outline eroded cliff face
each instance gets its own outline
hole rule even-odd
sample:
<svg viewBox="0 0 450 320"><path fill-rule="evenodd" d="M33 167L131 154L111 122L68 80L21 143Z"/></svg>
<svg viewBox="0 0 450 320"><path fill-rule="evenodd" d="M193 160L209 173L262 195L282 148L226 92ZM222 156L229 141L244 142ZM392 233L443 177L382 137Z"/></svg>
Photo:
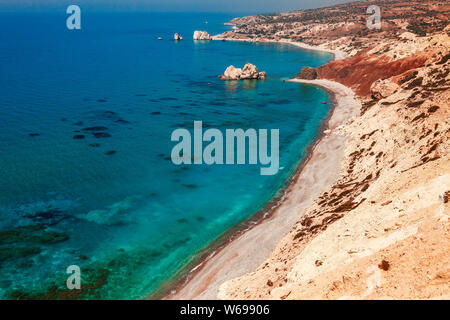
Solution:
<svg viewBox="0 0 450 320"><path fill-rule="evenodd" d="M450 213L450 205L443 200L450 189L450 64L446 57L449 51L447 46L447 51L441 53L439 59L427 67L420 68L400 81L400 87L394 94L380 100L366 99L360 116L353 118L349 124L336 128L333 133L346 136L346 159L342 166L339 180L316 200L315 204L305 212L299 212L299 221L292 230L281 242L270 257L256 271L225 283L220 290L219 297L231 299L282 299L397 298L449 298L450 267L450 224L448 220ZM379 288L369 289L375 278Z"/></svg>
<svg viewBox="0 0 450 320"><path fill-rule="evenodd" d="M375 45L367 46L361 50L351 41L342 46L351 57L316 68L317 78L336 81L352 88L363 102L359 116L352 118L347 124L334 129L331 133L346 137L345 155L338 181L322 194L308 210L298 213L299 220L288 235L282 240L269 258L255 271L225 283L220 287L219 298L234 299L375 299L380 298L411 299L450 298L450 206L447 199L450 187L450 41L447 27L424 36L403 32L392 38L379 40ZM335 48L335 43L343 43L342 39L337 39L324 47Z"/></svg>
<svg viewBox="0 0 450 320"><path fill-rule="evenodd" d="M371 88L375 82L379 81L379 88L383 90L383 81L384 81L384 89L392 94L389 90L394 90L399 81L403 81L403 75L409 74L409 71L429 65L442 59L442 53L446 51L449 38L446 34L439 34L427 37L417 37L411 34L407 40L404 36L400 45L396 43L399 40L388 40L384 43L378 45L369 50L364 50L353 56L343 59L333 61L316 69L317 78L332 80L343 84L353 89L356 94L364 97L373 94ZM384 95L375 95L376 98L380 98ZM411 55L404 55L406 51ZM299 74L296 78L303 78ZM389 82L384 80L392 78Z"/></svg>
<svg viewBox="0 0 450 320"><path fill-rule="evenodd" d="M318 78L332 80L343 84L353 89L355 93L361 96L366 96L371 94L370 87L375 81L392 77L403 73L412 69L422 67L428 62L433 59L428 52L419 53L412 56L403 58L398 60L393 60L389 57L385 55L375 55L364 52L355 56L342 60L333 61L321 67L317 68Z"/></svg>

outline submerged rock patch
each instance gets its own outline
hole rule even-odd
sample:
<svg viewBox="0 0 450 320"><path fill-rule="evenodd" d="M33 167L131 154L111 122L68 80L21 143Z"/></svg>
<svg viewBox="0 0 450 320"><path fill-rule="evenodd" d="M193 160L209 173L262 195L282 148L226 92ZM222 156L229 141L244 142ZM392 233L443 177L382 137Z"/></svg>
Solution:
<svg viewBox="0 0 450 320"><path fill-rule="evenodd" d="M104 131L108 130L108 128L103 126L93 126L95 127L91 127L83 128L82 131Z"/></svg>
<svg viewBox="0 0 450 320"><path fill-rule="evenodd" d="M108 133L102 132L94 132L93 135L96 138L108 138L112 136Z"/></svg>

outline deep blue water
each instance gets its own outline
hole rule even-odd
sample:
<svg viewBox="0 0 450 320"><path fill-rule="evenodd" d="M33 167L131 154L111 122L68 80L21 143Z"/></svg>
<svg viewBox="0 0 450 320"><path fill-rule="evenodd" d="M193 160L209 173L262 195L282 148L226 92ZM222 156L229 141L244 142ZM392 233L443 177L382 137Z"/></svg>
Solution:
<svg viewBox="0 0 450 320"><path fill-rule="evenodd" d="M64 289L68 265L80 265L85 291L77 298L142 298L155 290L184 266L194 255L227 230L259 210L278 193L292 174L316 135L323 119L328 115L330 96L320 88L281 81L294 75L304 65L316 67L332 59L330 54L307 51L288 45L227 42L193 42L193 30L206 30L213 35L229 29L222 24L235 16L222 14L97 14L82 13L82 31L66 30L66 14L57 14L0 14L0 298L40 296ZM194 120L202 120L204 125L224 130L228 128L280 129L280 172L273 176L260 176L260 165L196 166L175 166L168 158L175 143L169 141L172 130L182 127L192 129ZM216 77L229 65L243 66L247 61L268 72L268 79L260 82L223 82ZM98 130L111 136L96 138L91 131L82 130L90 127L106 127ZM172 41L174 31L186 39L179 42ZM82 134L85 139L73 139Z"/></svg>

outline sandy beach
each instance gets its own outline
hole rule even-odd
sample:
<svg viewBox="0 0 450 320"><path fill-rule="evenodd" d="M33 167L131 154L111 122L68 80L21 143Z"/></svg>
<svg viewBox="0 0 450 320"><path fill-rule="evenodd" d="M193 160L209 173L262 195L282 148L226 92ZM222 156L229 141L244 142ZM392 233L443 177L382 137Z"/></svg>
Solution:
<svg viewBox="0 0 450 320"><path fill-rule="evenodd" d="M175 292L165 298L170 299L217 299L220 286L226 281L243 275L256 269L271 253L277 244L301 217L305 209L328 187L334 182L340 170L344 144L346 137L333 133L333 129L344 123L360 111L360 103L356 100L352 90L338 83L325 80L304 81L300 80L292 80L292 81L319 86L333 93L335 98L335 105L324 129L325 133L322 138L314 147L309 158L298 172L287 190L285 197L267 218L232 241L195 269L190 276L190 280Z"/></svg>
<svg viewBox="0 0 450 320"><path fill-rule="evenodd" d="M288 41L284 40L286 41L277 41L280 43L287 43L308 50L319 50L325 52L330 53L334 55L334 60L340 60L345 59L348 55L344 52L343 51L330 49L323 47L312 46L304 43L298 42Z"/></svg>
<svg viewBox="0 0 450 320"><path fill-rule="evenodd" d="M276 43L280 43L289 44L307 50L320 51L332 54L334 56L334 60L340 60L344 59L348 56L345 52L338 50L330 49L323 46L314 46L303 43L286 40L277 40L279 41L266 39L263 41L256 41L248 39L230 39L224 38L219 35L214 35L216 36L212 36L212 40L221 41L226 41L249 42L261 42Z"/></svg>
<svg viewBox="0 0 450 320"><path fill-rule="evenodd" d="M166 299L382 299L439 299L448 297L449 272L448 267L449 193L449 109L448 105L449 59L449 37L436 28L421 32L414 29L410 32L395 23L398 33L383 31L386 37L372 34L366 38L356 37L354 27L362 35L366 25L347 27L337 18L321 22L301 12L292 12L289 19L297 21L296 25L278 23L279 16L259 16L236 18L236 29L214 37L214 40L287 43L309 50L320 50L333 54L335 59L326 65L300 72L297 78L318 80L287 80L317 86L334 93L335 106L308 158L292 180L284 196L263 220L222 247L193 271L187 281ZM344 16L354 20L354 6L346 5L339 8ZM379 283L374 291L370 284L371 272L377 275ZM331 9L317 9L317 14L328 14ZM335 32L338 28L343 33L337 39ZM393 2L391 10L395 10L397 5Z"/></svg>

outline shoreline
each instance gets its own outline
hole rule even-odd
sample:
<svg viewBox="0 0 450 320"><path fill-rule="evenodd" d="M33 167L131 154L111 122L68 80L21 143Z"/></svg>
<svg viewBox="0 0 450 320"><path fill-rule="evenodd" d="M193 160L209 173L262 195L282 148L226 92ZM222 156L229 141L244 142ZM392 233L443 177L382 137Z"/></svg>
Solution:
<svg viewBox="0 0 450 320"><path fill-rule="evenodd" d="M174 276L166 281L167 285L163 284L161 289L147 297L150 299L171 299L170 297L176 295L178 290L188 284L190 280L200 272L205 264L223 249L226 249L227 246L254 227L259 225L267 219L270 219L276 210L281 204L287 195L290 187L296 180L299 174L311 157L312 151L323 136L326 128L329 117L327 117L322 123L318 132L320 132L311 143L307 147L306 156L300 160L296 168L293 173L284 184L284 185L274 197L265 204L263 208L259 210L246 219L226 231L197 254L187 263L185 267ZM330 115L334 111L332 109Z"/></svg>
<svg viewBox="0 0 450 320"><path fill-rule="evenodd" d="M324 118L319 128L316 136L307 147L306 154L298 163L292 174L279 191L273 198L266 203L263 208L254 213L248 218L229 229L201 250L186 263L184 267L173 276L165 281L158 290L149 295L144 299L173 299L179 294L178 290L183 288L202 270L204 266L222 250L246 233L255 227L262 224L273 216L278 208L280 207L290 191L291 187L295 184L304 168L312 158L314 150L324 137L327 130L334 128L330 123L333 123L332 119L338 103L336 97L340 94L332 86L316 83L309 83L305 82L305 84L311 84L319 87L331 94L331 109L328 116ZM282 41L266 40L261 42L289 44L308 50L327 52L333 55L332 61L345 58L346 54L340 51L317 47L301 43L288 41ZM256 42L249 39L227 39L217 38L221 35L216 35L211 37L213 41L223 41ZM293 79L282 81L291 82L300 82ZM353 92L347 88L351 93L353 96Z"/></svg>
<svg viewBox="0 0 450 320"><path fill-rule="evenodd" d="M314 149L324 136L324 132L329 128L329 121L334 111L335 99L334 93L329 88L321 87L332 95L332 106L329 115L324 119L318 129L318 134L307 147L305 156L298 163L295 169L284 185L274 197L264 205L264 207L253 214L248 218L226 231L191 259L194 263L187 263L185 268L171 278L176 280L172 281L168 278L167 285L162 284L162 288L148 297L152 299L169 299L174 295L173 291L183 288L197 273L201 271L204 265L220 251L235 240L254 227L261 224L267 219L271 218L275 211L280 206L287 195L291 186L295 183L304 166L308 163L312 155ZM189 270L186 274L185 270Z"/></svg>
<svg viewBox="0 0 450 320"><path fill-rule="evenodd" d="M152 296L164 299L217 299L220 285L229 280L243 275L254 270L267 259L276 246L302 216L295 214L307 208L337 177L343 157L343 152L345 137L336 134L331 131L344 123L359 112L361 105L350 88L336 82L325 80L306 80L292 79L287 81L301 83L318 86L332 94L334 102L329 114L318 131L317 137L308 148L308 155L299 163L298 167L292 176L287 182L284 191L248 220L229 230L204 250L193 260L198 262L194 267L190 267L188 272L177 281L165 287L160 292ZM265 236L266 230L272 230L270 238ZM307 49L316 50L322 49L313 47ZM248 254L257 250L258 254ZM307 188L309 181L311 188Z"/></svg>
<svg viewBox="0 0 450 320"><path fill-rule="evenodd" d="M275 43L288 44L307 50L315 51L319 51L329 53L333 55L333 60L341 60L347 58L348 56L344 51L336 50L315 46L310 45L300 42L285 40L271 40L257 41L250 39L234 39L222 38L219 34L211 37L213 41L234 41L239 42L262 43Z"/></svg>

